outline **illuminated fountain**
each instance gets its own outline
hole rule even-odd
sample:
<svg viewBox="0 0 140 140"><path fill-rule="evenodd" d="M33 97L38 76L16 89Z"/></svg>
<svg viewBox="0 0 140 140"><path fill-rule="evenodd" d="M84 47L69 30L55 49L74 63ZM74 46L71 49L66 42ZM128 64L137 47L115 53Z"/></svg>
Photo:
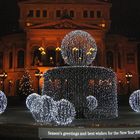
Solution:
<svg viewBox="0 0 140 140"><path fill-rule="evenodd" d="M57 67L44 73L44 77L43 94L49 96L53 98L53 100L58 101L62 99L65 99L69 101L74 105L76 113L76 117L78 118L99 119L109 119L114 118L118 116L117 93L116 75L112 70L104 67L88 66L92 63L96 56L97 51L97 47L95 41L89 33L80 30L76 30L71 32L65 36L62 42L61 48L62 56L65 61L69 66L61 67Z"/></svg>

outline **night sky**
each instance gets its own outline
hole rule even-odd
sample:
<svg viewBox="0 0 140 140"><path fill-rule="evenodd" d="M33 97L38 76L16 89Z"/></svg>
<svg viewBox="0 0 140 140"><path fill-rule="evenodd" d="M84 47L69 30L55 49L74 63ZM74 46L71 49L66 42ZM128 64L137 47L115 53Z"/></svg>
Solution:
<svg viewBox="0 0 140 140"><path fill-rule="evenodd" d="M140 0L109 0L112 1L111 17L112 23L110 32L113 33L121 34L127 36L139 39L140 41ZM20 31L19 27L18 27L19 11L17 3L17 0L0 0L0 35L4 35L9 33L18 32Z"/></svg>

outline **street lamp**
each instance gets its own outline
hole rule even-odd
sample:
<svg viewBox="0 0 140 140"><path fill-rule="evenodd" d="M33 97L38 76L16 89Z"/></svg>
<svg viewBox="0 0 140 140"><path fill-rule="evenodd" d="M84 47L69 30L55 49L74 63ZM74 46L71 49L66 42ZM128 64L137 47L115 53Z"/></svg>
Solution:
<svg viewBox="0 0 140 140"><path fill-rule="evenodd" d="M126 80L128 88L128 94L130 94L130 82L133 76L131 72L127 72L125 75Z"/></svg>
<svg viewBox="0 0 140 140"><path fill-rule="evenodd" d="M13 82L12 80L9 80L9 93L11 96L11 89Z"/></svg>
<svg viewBox="0 0 140 140"><path fill-rule="evenodd" d="M0 78L2 78L2 89L4 93L5 91L5 84L4 84L6 77L7 79L8 74L5 72L4 72L0 74Z"/></svg>
<svg viewBox="0 0 140 140"><path fill-rule="evenodd" d="M37 76L38 88L38 94L40 94L40 85L39 82L40 84L40 79L43 75L42 71L41 73L40 70L37 70L35 73L36 78Z"/></svg>
<svg viewBox="0 0 140 140"><path fill-rule="evenodd" d="M119 79L118 82L118 93L121 94L122 81Z"/></svg>
<svg viewBox="0 0 140 140"><path fill-rule="evenodd" d="M56 53L56 66L59 66L60 64L60 55L61 49L62 48L58 47L55 49Z"/></svg>

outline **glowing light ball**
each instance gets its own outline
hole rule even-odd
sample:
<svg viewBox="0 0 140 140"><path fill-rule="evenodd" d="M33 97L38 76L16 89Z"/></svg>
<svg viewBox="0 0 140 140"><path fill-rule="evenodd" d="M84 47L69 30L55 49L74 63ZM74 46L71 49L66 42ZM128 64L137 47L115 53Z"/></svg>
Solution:
<svg viewBox="0 0 140 140"><path fill-rule="evenodd" d="M30 109L34 118L37 122L44 123L48 123L54 120L55 119L53 119L56 114L54 113L57 113L57 108L56 108L54 100L48 96L44 95L42 96L37 97L33 102L32 101L31 107Z"/></svg>
<svg viewBox="0 0 140 140"><path fill-rule="evenodd" d="M97 108L98 104L98 103L97 99L93 96L87 96L86 98L87 102L87 106L90 111L92 111Z"/></svg>
<svg viewBox="0 0 140 140"><path fill-rule="evenodd" d="M43 104L42 109L43 107L43 112L42 116L43 118L43 122L50 122L54 120L56 115L58 114L58 110L56 104L56 103L51 97L44 95L43 97L42 95L42 100Z"/></svg>
<svg viewBox="0 0 140 140"><path fill-rule="evenodd" d="M5 110L7 106L7 99L5 95L1 90L0 92L0 114L2 114Z"/></svg>
<svg viewBox="0 0 140 140"><path fill-rule="evenodd" d="M71 123L72 123L73 119L74 119L76 114L74 105L67 100L63 99L62 99L56 103L58 111L58 114L56 115L55 122L59 125L67 125Z"/></svg>
<svg viewBox="0 0 140 140"><path fill-rule="evenodd" d="M41 115L43 109L42 108L42 102L41 97L37 97L32 103L30 109L31 112L34 119L38 122L43 122Z"/></svg>
<svg viewBox="0 0 140 140"><path fill-rule="evenodd" d="M130 95L129 100L130 107L136 112L140 112L140 90L137 90L135 91Z"/></svg>
<svg viewBox="0 0 140 140"><path fill-rule="evenodd" d="M32 102L38 97L40 96L36 93L33 93L29 95L26 99L26 106L29 110L30 109Z"/></svg>
<svg viewBox="0 0 140 140"><path fill-rule="evenodd" d="M61 48L61 50L62 56L65 62L70 65L79 66L85 66L91 64L95 58L97 51L97 47L95 41L92 36L88 33L84 31L80 30L76 30L67 34L62 41Z"/></svg>

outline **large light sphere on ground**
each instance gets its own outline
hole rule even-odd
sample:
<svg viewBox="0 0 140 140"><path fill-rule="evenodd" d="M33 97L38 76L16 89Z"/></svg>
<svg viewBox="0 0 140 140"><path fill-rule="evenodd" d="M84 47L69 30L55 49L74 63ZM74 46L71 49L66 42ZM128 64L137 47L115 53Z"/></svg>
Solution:
<svg viewBox="0 0 140 140"><path fill-rule="evenodd" d="M43 123L47 123L45 124L49 123L54 120L54 118L57 114L57 110L55 102L52 98L46 95L42 95L44 96L39 96L33 101L31 105L30 110L33 116L36 121L36 122Z"/></svg>
<svg viewBox="0 0 140 140"><path fill-rule="evenodd" d="M98 103L97 99L93 96L89 95L91 96L87 96L86 98L87 108L91 111L92 111L97 108L98 104Z"/></svg>
<svg viewBox="0 0 140 140"><path fill-rule="evenodd" d="M0 92L0 114L2 114L5 110L7 106L7 99L5 95L1 90Z"/></svg>
<svg viewBox="0 0 140 140"><path fill-rule="evenodd" d="M129 100L130 107L136 112L140 112L140 90L137 90L135 91L130 95Z"/></svg>
<svg viewBox="0 0 140 140"><path fill-rule="evenodd" d="M30 109L32 102L38 97L40 96L36 93L33 93L29 95L26 99L26 106L29 110Z"/></svg>
<svg viewBox="0 0 140 140"><path fill-rule="evenodd" d="M56 103L51 97L44 95L42 97L42 104L43 102L42 106L43 104L42 108L43 110L42 114L42 118L43 122L47 123L45 122L50 122L54 120L55 117L58 113Z"/></svg>
<svg viewBox="0 0 140 140"><path fill-rule="evenodd" d="M58 114L55 116L55 122L59 125L67 125L71 123L72 123L72 122L75 117L76 113L74 105L67 100L63 99L62 99L56 103L57 107Z"/></svg>
<svg viewBox="0 0 140 140"><path fill-rule="evenodd" d="M31 114L32 112L33 118L34 118L36 122L43 122L42 117L41 118L43 110L42 105L43 104L42 101L41 96L37 97L32 103L30 108Z"/></svg>
<svg viewBox="0 0 140 140"><path fill-rule="evenodd" d="M93 37L88 33L84 31L80 30L76 30L67 34L62 41L61 48L61 50L62 56L66 64L73 66L86 66L91 64L95 58L96 57L97 49L96 43Z"/></svg>

